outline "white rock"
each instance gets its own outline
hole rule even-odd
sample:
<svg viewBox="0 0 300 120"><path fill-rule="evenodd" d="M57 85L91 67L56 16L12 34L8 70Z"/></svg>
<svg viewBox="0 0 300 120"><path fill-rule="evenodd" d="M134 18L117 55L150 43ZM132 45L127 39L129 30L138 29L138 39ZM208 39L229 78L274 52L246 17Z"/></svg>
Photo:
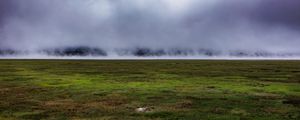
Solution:
<svg viewBox="0 0 300 120"><path fill-rule="evenodd" d="M139 107L141 108L137 108L136 111L137 112L145 112L149 109L145 107Z"/></svg>

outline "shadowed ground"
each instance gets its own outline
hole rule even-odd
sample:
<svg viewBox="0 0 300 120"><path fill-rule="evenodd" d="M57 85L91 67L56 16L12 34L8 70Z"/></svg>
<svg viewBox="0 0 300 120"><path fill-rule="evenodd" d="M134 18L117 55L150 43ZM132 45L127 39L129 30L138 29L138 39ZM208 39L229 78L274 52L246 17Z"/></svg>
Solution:
<svg viewBox="0 0 300 120"><path fill-rule="evenodd" d="M202 119L242 119L247 120L258 119L275 120L283 119L287 120L292 119L296 120L300 118L300 61L209 61L183 60L123 61L112 61L48 60L0 60L0 119L113 119L193 119L197 120Z"/></svg>

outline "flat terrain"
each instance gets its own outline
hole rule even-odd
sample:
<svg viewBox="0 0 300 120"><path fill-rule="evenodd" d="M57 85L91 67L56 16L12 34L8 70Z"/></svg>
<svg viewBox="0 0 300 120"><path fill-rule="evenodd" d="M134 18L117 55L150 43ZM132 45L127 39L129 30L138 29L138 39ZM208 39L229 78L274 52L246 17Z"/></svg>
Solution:
<svg viewBox="0 0 300 120"><path fill-rule="evenodd" d="M185 60L121 61L107 61L53 60L0 60L0 119L92 119L134 119L138 120L149 119L193 119L197 120L206 119L216 119L251 120L255 119L266 120L295 120L300 119L300 61L209 61Z"/></svg>

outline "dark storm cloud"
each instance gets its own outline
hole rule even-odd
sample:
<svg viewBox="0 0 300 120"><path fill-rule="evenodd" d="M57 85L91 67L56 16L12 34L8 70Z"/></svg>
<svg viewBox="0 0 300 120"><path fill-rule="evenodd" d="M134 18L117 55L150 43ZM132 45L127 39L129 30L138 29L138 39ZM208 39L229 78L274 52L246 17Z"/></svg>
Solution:
<svg viewBox="0 0 300 120"><path fill-rule="evenodd" d="M248 50L287 51L297 52L300 51L298 47L300 43L300 1L296 0L0 0L0 47L5 48L32 50L44 48L49 48L69 46L85 46L98 47L106 49L143 47L158 48L202 48L222 50L238 50L243 49Z"/></svg>
<svg viewBox="0 0 300 120"><path fill-rule="evenodd" d="M264 22L265 24L276 25L282 25L293 28L300 28L300 1L298 0L262 0L260 4L258 4L257 9L254 9L253 13L257 20Z"/></svg>
<svg viewBox="0 0 300 120"><path fill-rule="evenodd" d="M9 14L13 13L13 8L12 10L13 6L13 3L11 1L7 0L1 0L0 3L0 23L1 23L4 21L2 20L9 16Z"/></svg>
<svg viewBox="0 0 300 120"><path fill-rule="evenodd" d="M208 16L212 16L213 20L217 20L220 24L233 23L240 20L248 20L252 22L258 22L259 24L266 25L280 25L293 28L300 27L300 1L298 0L251 0L247 1L241 0L218 0L219 2L208 11ZM197 12L194 12L192 18L196 17ZM204 17L201 15L199 15L199 17Z"/></svg>

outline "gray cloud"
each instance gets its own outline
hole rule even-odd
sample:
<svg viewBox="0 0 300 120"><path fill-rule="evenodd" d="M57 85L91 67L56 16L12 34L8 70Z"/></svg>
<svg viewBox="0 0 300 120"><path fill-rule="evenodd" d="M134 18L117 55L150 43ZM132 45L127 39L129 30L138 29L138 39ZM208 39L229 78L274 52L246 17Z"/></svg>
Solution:
<svg viewBox="0 0 300 120"><path fill-rule="evenodd" d="M249 1L241 0L25 0L0 0L0 47L24 50L31 50L69 46L85 46L98 47L106 49L142 47L159 48L201 48L221 50L263 50L275 52L300 52L300 37L299 33L300 29L300 9L300 2L297 0L253 0Z"/></svg>

